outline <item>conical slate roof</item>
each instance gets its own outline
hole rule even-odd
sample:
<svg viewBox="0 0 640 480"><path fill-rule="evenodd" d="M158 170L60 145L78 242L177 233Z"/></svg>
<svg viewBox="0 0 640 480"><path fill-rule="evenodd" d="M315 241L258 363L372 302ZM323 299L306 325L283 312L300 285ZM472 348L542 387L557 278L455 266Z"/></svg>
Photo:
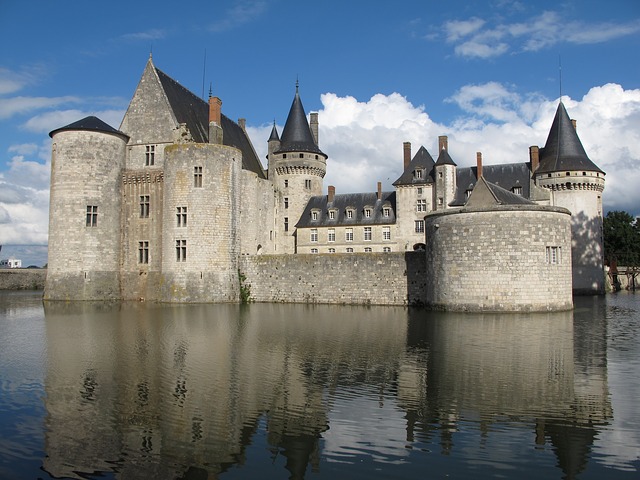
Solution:
<svg viewBox="0 0 640 480"><path fill-rule="evenodd" d="M268 142L275 141L280 141L276 126L275 121L274 122L270 136L268 140Z"/></svg>
<svg viewBox="0 0 640 480"><path fill-rule="evenodd" d="M592 171L603 173L588 157L573 125L562 102L561 101L557 109L555 117L544 148L540 149L540 164L535 173L547 173L559 171Z"/></svg>
<svg viewBox="0 0 640 480"><path fill-rule="evenodd" d="M451 165L456 166L455 162L452 159L448 153L447 149L442 149L439 154L438 158L435 164L436 166L445 165Z"/></svg>
<svg viewBox="0 0 640 480"><path fill-rule="evenodd" d="M304 152L317 153L327 157L319 148L315 141L307 120L306 115L296 86L296 93L286 122L282 133L280 149L275 153L300 152Z"/></svg>
<svg viewBox="0 0 640 480"><path fill-rule="evenodd" d="M53 137L57 133L63 131L80 130L93 131L116 134L126 139L130 138L126 134L112 127L100 119L94 116L87 116L87 117L60 128L54 130L49 133L49 137Z"/></svg>

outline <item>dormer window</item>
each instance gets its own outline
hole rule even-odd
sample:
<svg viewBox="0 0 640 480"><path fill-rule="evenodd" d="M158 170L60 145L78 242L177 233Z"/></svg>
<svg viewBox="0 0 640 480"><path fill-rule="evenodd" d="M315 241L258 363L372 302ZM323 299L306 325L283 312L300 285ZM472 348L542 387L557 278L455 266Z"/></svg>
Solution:
<svg viewBox="0 0 640 480"><path fill-rule="evenodd" d="M315 221L318 220L318 212L316 211L312 211L311 214L311 220Z"/></svg>
<svg viewBox="0 0 640 480"><path fill-rule="evenodd" d="M364 217L367 218L371 218L371 214L372 212L371 208L368 207L364 209Z"/></svg>
<svg viewBox="0 0 640 480"><path fill-rule="evenodd" d="M354 210L352 208L348 208L350 209L347 209L345 213L346 213L346 218L349 219L353 219L354 217Z"/></svg>
<svg viewBox="0 0 640 480"><path fill-rule="evenodd" d="M421 169L416 169L415 172L415 178L418 179L418 180L423 178L423 170Z"/></svg>
<svg viewBox="0 0 640 480"><path fill-rule="evenodd" d="M383 207L383 217L387 218L390 217L390 211L391 211L390 207Z"/></svg>
<svg viewBox="0 0 640 480"><path fill-rule="evenodd" d="M328 214L330 220L335 220L336 216L336 211L334 210L330 210L329 209Z"/></svg>
<svg viewBox="0 0 640 480"><path fill-rule="evenodd" d="M512 193L522 196L523 192L522 186L514 186L512 189Z"/></svg>
<svg viewBox="0 0 640 480"><path fill-rule="evenodd" d="M465 200L466 200L470 197L473 190L471 189L467 189L465 192Z"/></svg>

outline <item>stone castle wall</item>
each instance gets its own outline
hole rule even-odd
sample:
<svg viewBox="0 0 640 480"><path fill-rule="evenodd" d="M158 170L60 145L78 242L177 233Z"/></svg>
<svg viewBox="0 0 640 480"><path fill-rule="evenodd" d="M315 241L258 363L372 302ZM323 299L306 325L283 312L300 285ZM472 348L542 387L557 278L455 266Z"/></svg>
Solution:
<svg viewBox="0 0 640 480"><path fill-rule="evenodd" d="M120 268L120 249L121 173L125 160L125 139L120 135L90 131L60 131L54 135L52 147L51 188L49 224L49 250L47 284L45 290L45 298L91 300L120 298L119 272ZM87 224L87 209L90 205L95 215L90 225Z"/></svg>
<svg viewBox="0 0 640 480"><path fill-rule="evenodd" d="M251 301L258 302L306 303L384 305L418 305L423 303L426 279L425 272L424 252L401 252L399 253L338 254L318 255L277 255L241 256L239 270L246 278L242 284L249 289Z"/></svg>
<svg viewBox="0 0 640 480"><path fill-rule="evenodd" d="M0 269L0 290L42 290L44 287L47 270L45 269Z"/></svg>
<svg viewBox="0 0 640 480"><path fill-rule="evenodd" d="M426 303L430 308L466 311L528 311L563 310L572 308L571 232L569 211L563 208L528 205L524 206L505 206L480 209L467 209L430 214L425 217L425 230L428 239L426 257Z"/></svg>

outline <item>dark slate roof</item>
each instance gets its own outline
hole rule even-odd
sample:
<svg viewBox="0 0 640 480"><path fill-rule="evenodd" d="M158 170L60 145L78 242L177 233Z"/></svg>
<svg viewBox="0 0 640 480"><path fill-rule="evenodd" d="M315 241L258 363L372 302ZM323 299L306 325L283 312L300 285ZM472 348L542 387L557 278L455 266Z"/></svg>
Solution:
<svg viewBox="0 0 640 480"><path fill-rule="evenodd" d="M273 141L280 141L275 122L275 120L270 135L268 142Z"/></svg>
<svg viewBox="0 0 640 480"><path fill-rule="evenodd" d="M208 143L209 109L208 103L201 99L160 70L154 67L178 123L185 123L191 134L194 141L198 143ZM255 172L260 178L265 178L264 170L247 135L238 124L222 114L221 119L223 134L223 145L237 148L242 152L243 162L243 169Z"/></svg>
<svg viewBox="0 0 640 480"><path fill-rule="evenodd" d="M534 202L492 183L488 182L483 175L477 182L466 204L467 207L488 207L498 205L525 205L534 204Z"/></svg>
<svg viewBox="0 0 640 480"><path fill-rule="evenodd" d="M493 165L483 165L482 170L482 175L487 181L504 189L510 191L515 187L522 187L522 197L526 199L530 198L530 183L531 173L529 161L520 163ZM473 189L477 181L477 167L468 167L466 168L458 168L456 174L457 189L455 199L450 204L450 206L461 206L466 204L466 192Z"/></svg>
<svg viewBox="0 0 640 480"><path fill-rule="evenodd" d="M434 182L434 167L435 163L432 157L425 147L421 146L407 167L402 174L393 184L394 186L411 185L420 185ZM423 175L421 179L414 178L416 169L423 169Z"/></svg>
<svg viewBox="0 0 640 480"><path fill-rule="evenodd" d="M87 116L87 117L60 128L54 130L49 133L49 137L53 137L56 133L63 131L77 130L94 131L114 134L121 136L126 140L129 138L126 134L112 127L100 119L94 116Z"/></svg>
<svg viewBox="0 0 640 480"><path fill-rule="evenodd" d="M447 149L442 149L439 153L439 155L435 165L451 165L456 166L455 162L452 159L448 153Z"/></svg>
<svg viewBox="0 0 640 480"><path fill-rule="evenodd" d="M558 106L554 120L544 148L540 149L540 163L536 173L542 173L562 171L593 171L603 173L588 157L573 125L562 102Z"/></svg>
<svg viewBox="0 0 640 480"><path fill-rule="evenodd" d="M301 217L296 225L296 228L304 228L338 226L359 226L387 224L395 224L396 196L395 192L382 192L381 200L377 200L377 193L336 194L332 203L328 204L328 196L315 196L310 199ZM383 206L391 206L390 217L383 217ZM367 206L372 208L372 214L370 218L364 217L364 210ZM347 219L346 214L347 207L355 210L353 218ZM330 220L328 212L331 209L337 209L335 220ZM319 210L318 220L311 220L311 212L315 209Z"/></svg>
<svg viewBox="0 0 640 480"><path fill-rule="evenodd" d="M299 152L307 152L320 154L327 157L319 148L315 141L308 122L306 116L298 91L296 86L296 93L281 136L281 144L279 149L276 153Z"/></svg>

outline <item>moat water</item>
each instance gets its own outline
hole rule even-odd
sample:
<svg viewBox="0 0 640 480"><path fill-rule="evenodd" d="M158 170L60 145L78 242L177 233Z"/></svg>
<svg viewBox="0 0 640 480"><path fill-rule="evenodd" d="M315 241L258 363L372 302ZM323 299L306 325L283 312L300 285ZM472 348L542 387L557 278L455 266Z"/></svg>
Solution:
<svg viewBox="0 0 640 480"><path fill-rule="evenodd" d="M41 292L0 292L0 479L72 478L81 479L340 479L446 478L591 479L640 478L640 295L624 292L599 298L576 298L575 311L552 314L445 314L405 308L254 304L248 305L42 304Z"/></svg>

